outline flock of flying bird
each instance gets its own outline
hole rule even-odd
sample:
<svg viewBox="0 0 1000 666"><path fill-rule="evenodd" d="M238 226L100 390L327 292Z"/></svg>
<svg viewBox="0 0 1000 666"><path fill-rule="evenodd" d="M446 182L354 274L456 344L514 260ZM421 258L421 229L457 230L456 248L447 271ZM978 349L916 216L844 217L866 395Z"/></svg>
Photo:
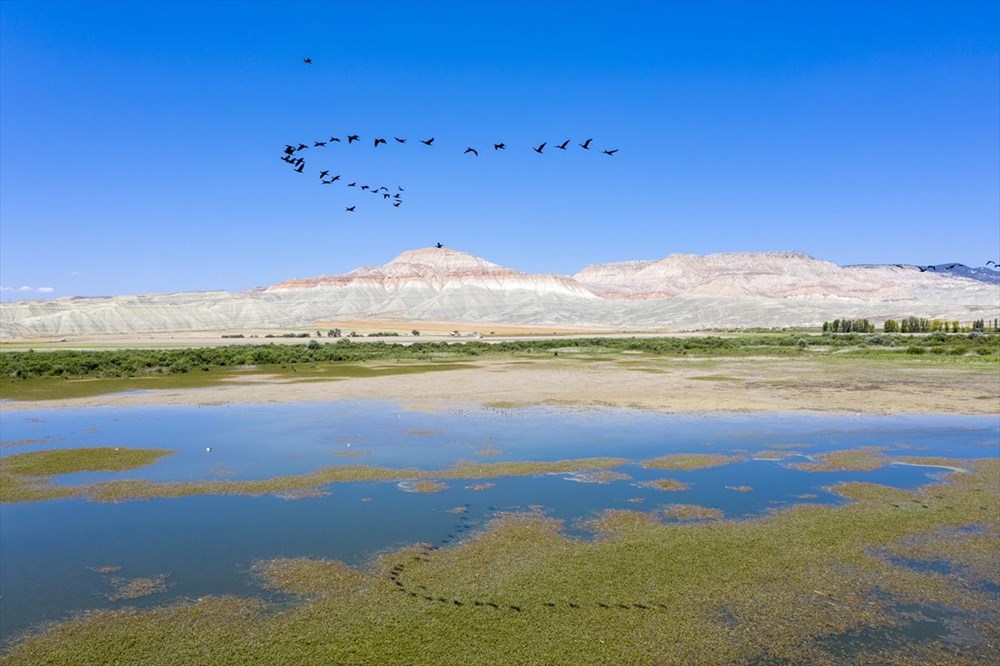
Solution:
<svg viewBox="0 0 1000 666"><path fill-rule="evenodd" d="M358 134L350 134L343 139L337 136L332 136L325 140L315 140L310 147L307 143L286 144L280 159L285 162L297 173L305 173L306 160L300 153L311 148L324 148L332 144L345 144L362 143ZM404 188L397 186L395 192L383 185L360 184L355 181L346 184L347 187L356 187L375 195L382 195L382 201L391 203L397 209L402 205ZM330 185L343 179L341 174L331 176L331 170L325 169L318 172L321 184ZM373 146L376 150L381 145L388 145L387 139L376 136L373 140ZM554 149L567 150L572 140L568 139L559 144L554 144ZM537 146L532 146L532 150L539 154L543 154L548 142L543 142ZM478 158L480 152L474 147L465 147L464 155L471 154ZM589 138L577 145L584 150L589 150L593 139ZM420 139L420 143L433 148L435 137ZM493 144L494 151L507 150L507 145L503 142ZM406 144L408 139L393 136L394 145ZM618 148L601 150L604 155L613 156L618 152ZM346 212L355 212L357 204L345 208Z"/></svg>

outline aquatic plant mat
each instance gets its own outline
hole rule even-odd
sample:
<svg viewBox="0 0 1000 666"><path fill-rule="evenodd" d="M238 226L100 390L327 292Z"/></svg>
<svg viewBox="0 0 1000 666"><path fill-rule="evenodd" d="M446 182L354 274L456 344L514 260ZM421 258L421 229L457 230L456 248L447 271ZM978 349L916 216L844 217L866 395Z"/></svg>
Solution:
<svg viewBox="0 0 1000 666"><path fill-rule="evenodd" d="M201 598L161 608L94 611L19 641L0 661L6 664L414 664L981 664L996 658L1000 629L1000 460L964 461L969 472L949 472L938 481L911 491L861 481L836 484L833 490L850 501L837 507L802 504L753 520L667 520L661 512L607 511L590 523L595 539L568 538L560 523L539 513L498 514L484 530L468 532L451 548L419 543L381 556L362 568L314 558L259 561L251 572L265 589L287 593L293 601L282 603L234 596Z"/></svg>

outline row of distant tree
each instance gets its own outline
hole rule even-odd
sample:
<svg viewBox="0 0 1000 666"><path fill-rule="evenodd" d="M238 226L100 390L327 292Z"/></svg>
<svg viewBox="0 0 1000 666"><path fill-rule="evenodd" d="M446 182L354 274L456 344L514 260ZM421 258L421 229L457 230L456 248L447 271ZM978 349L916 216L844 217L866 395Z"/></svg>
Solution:
<svg viewBox="0 0 1000 666"><path fill-rule="evenodd" d="M978 331L982 332L989 331L996 332L1000 331L1000 320L995 319L991 322L981 319L972 322L971 326L964 326L958 321L948 321L937 319L918 318L913 316L897 321L888 318L883 324L884 333L930 333L934 332L955 333ZM836 319L831 322L824 322L822 328L823 332L842 333L876 333L876 326L867 319Z"/></svg>

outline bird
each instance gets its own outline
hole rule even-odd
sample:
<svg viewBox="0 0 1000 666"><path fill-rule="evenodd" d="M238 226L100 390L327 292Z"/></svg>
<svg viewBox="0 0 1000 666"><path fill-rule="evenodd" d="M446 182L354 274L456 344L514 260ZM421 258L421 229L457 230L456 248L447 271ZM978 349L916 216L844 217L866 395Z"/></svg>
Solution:
<svg viewBox="0 0 1000 666"><path fill-rule="evenodd" d="M397 201L393 203L393 206L398 208L401 204L403 202L399 201Z"/></svg>
<svg viewBox="0 0 1000 666"><path fill-rule="evenodd" d="M438 242L436 244L436 248L439 249L443 248L444 247L442 243Z"/></svg>
<svg viewBox="0 0 1000 666"><path fill-rule="evenodd" d="M348 212L355 212L356 205L354 206L346 207L345 211L346 210Z"/></svg>
<svg viewBox="0 0 1000 666"><path fill-rule="evenodd" d="M497 150L504 150L506 147L505 143L500 142L502 143L494 144L494 149Z"/></svg>
<svg viewBox="0 0 1000 666"><path fill-rule="evenodd" d="M944 267L945 270L951 270L958 266L960 264L954 264Z"/></svg>
<svg viewBox="0 0 1000 666"><path fill-rule="evenodd" d="M367 185L362 185L361 188L363 190L367 190L371 188Z"/></svg>
<svg viewBox="0 0 1000 666"><path fill-rule="evenodd" d="M320 172L319 177L322 179L326 177L329 173L329 171L328 170L324 170Z"/></svg>
<svg viewBox="0 0 1000 666"><path fill-rule="evenodd" d="M396 137L394 137L394 140L399 143L401 144L405 144L407 140Z"/></svg>
<svg viewBox="0 0 1000 666"><path fill-rule="evenodd" d="M557 148L564 150L566 150L570 140L566 140L561 144L556 145Z"/></svg>
<svg viewBox="0 0 1000 666"><path fill-rule="evenodd" d="M321 179L321 183L324 185L327 185L332 183L332 181L328 180Z"/></svg>
<svg viewBox="0 0 1000 666"><path fill-rule="evenodd" d="M377 138L375 139L374 140L374 145L377 149L377 147L380 143L385 144L386 140L383 138Z"/></svg>
<svg viewBox="0 0 1000 666"><path fill-rule="evenodd" d="M303 173L304 163L304 161L302 164L301 162L295 170L298 173Z"/></svg>
<svg viewBox="0 0 1000 666"><path fill-rule="evenodd" d="M285 155L290 155L294 153L296 149L292 145L288 144L286 144L284 151Z"/></svg>
<svg viewBox="0 0 1000 666"><path fill-rule="evenodd" d="M933 265L929 265L926 267L921 267L917 266L917 267L920 271L921 272L926 272L928 269L937 271L936 270L936 269Z"/></svg>
<svg viewBox="0 0 1000 666"><path fill-rule="evenodd" d="M604 155L605 154L609 156L613 156L614 154L618 152L619 149L615 148L617 149L609 150L606 149L602 151Z"/></svg>
<svg viewBox="0 0 1000 666"><path fill-rule="evenodd" d="M325 147L326 143L327 142L315 141L313 147Z"/></svg>
<svg viewBox="0 0 1000 666"><path fill-rule="evenodd" d="M463 154L473 153L474 155L478 157L478 152L475 148L467 147Z"/></svg>
<svg viewBox="0 0 1000 666"><path fill-rule="evenodd" d="M280 158L281 160L291 164L295 163L295 159L294 161L289 155L285 155Z"/></svg>
<svg viewBox="0 0 1000 666"><path fill-rule="evenodd" d="M312 64L312 59L308 57L302 59L305 64Z"/></svg>
<svg viewBox="0 0 1000 666"><path fill-rule="evenodd" d="M347 137L348 141L349 144L355 141L359 141L359 136L355 134L354 135L350 135Z"/></svg>
<svg viewBox="0 0 1000 666"><path fill-rule="evenodd" d="M388 188L384 186L381 186L377 189L382 190L383 190L386 192L388 192Z"/></svg>
<svg viewBox="0 0 1000 666"><path fill-rule="evenodd" d="M589 150L589 146L593 139L591 138L592 139L588 139L582 144L578 144L581 148Z"/></svg>
<svg viewBox="0 0 1000 666"><path fill-rule="evenodd" d="M341 142L341 139L337 137L329 137L331 138L327 141L330 142Z"/></svg>
<svg viewBox="0 0 1000 666"><path fill-rule="evenodd" d="M341 175L335 175L331 180L331 182L334 182L341 179Z"/></svg>
<svg viewBox="0 0 1000 666"><path fill-rule="evenodd" d="M532 149L539 154L542 154L543 150L546 145L547 142L544 142L539 146Z"/></svg>
<svg viewBox="0 0 1000 666"><path fill-rule="evenodd" d="M996 267L996 266L1000 266L997 262L991 261L987 261L986 264L986 266L990 266L991 264Z"/></svg>
<svg viewBox="0 0 1000 666"><path fill-rule="evenodd" d="M420 142L428 146L431 146L435 139L433 137L427 140L420 140Z"/></svg>
<svg viewBox="0 0 1000 666"><path fill-rule="evenodd" d="M306 149L309 147L301 142L297 147L296 150L300 151L301 150Z"/></svg>
<svg viewBox="0 0 1000 666"><path fill-rule="evenodd" d="M349 187L353 187L357 186L357 184L356 182L352 182L347 185Z"/></svg>

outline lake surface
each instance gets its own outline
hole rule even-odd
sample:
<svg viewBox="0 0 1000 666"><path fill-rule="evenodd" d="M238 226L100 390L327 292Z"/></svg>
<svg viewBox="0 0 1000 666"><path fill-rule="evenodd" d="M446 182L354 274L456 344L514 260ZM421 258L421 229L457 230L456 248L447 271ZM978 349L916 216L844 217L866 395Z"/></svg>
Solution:
<svg viewBox="0 0 1000 666"><path fill-rule="evenodd" d="M635 462L616 469L632 478L592 484L586 475L566 474L447 481L447 490L426 494L407 492L408 484L391 481L330 484L323 496L293 499L276 496L202 496L105 504L76 499L0 505L0 640L87 609L158 605L179 599L226 593L264 595L248 569L258 560L280 557L333 558L360 565L380 553L418 542L448 547L485 525L498 511L538 510L565 521L569 533L587 535L583 522L609 508L652 511L677 503L718 508L728 519L757 515L799 502L836 503L844 501L825 488L840 481L863 480L911 489L935 479L942 469L893 465L871 472L804 472L789 466L805 457L776 460L754 459L760 451L793 450L807 457L828 451L880 445L891 455L940 456L963 459L996 456L1000 427L995 418L939 415L901 416L840 416L797 414L659 414L626 410L457 408L436 412L416 412L388 402L358 401L288 405L185 406L0 412L0 456L57 448L108 446L165 448L177 451L150 466L122 473L85 473L59 476L54 482L71 485L123 478L169 481L262 479L340 465L441 469L461 461L552 460L598 456L622 457ZM644 469L637 462L673 453L715 453L742 456L740 462L694 471ZM168 589L141 599L109 601L114 577L130 579L167 574ZM664 477L691 484L687 491L666 492L639 484ZM102 567L121 567L112 574L95 571Z"/></svg>

